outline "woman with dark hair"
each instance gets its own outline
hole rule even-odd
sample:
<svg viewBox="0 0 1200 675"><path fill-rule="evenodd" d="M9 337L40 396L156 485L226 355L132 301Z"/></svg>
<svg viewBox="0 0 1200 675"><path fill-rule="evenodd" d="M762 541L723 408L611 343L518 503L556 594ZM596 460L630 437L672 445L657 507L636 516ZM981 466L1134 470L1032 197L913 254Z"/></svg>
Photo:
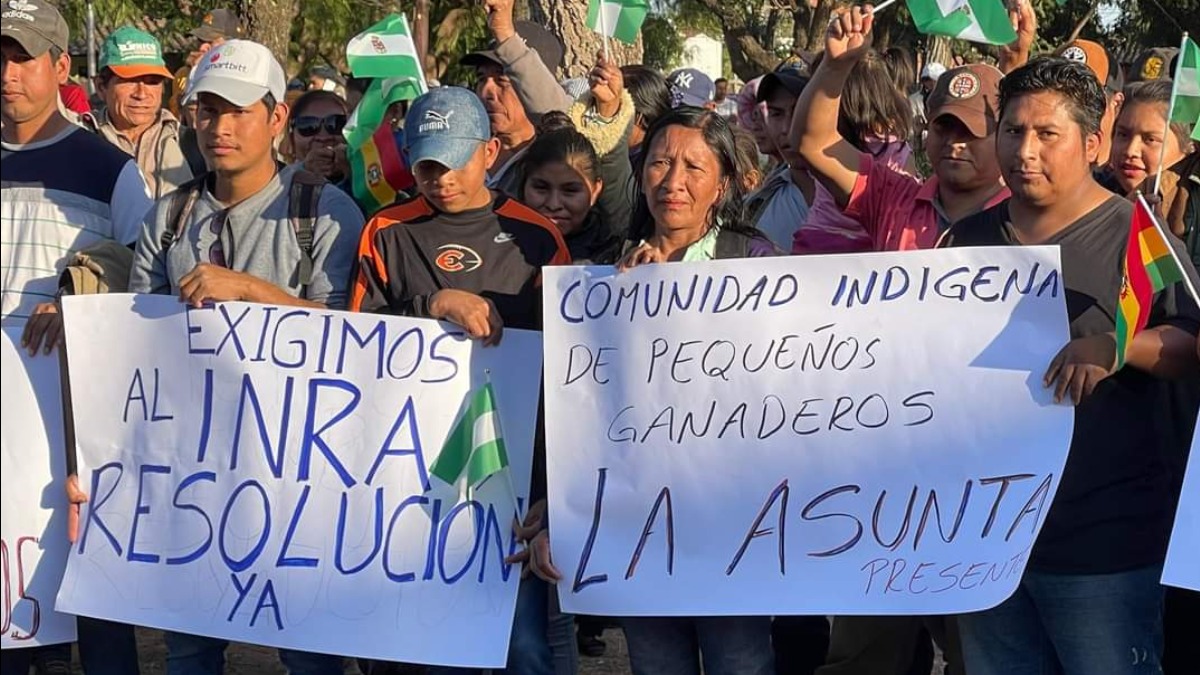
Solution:
<svg viewBox="0 0 1200 675"><path fill-rule="evenodd" d="M658 119L647 132L643 161L634 169L640 210L645 217L638 231L641 241L629 249L619 265L623 269L651 263L773 256L779 252L764 235L743 224L742 204L746 193L737 173L737 152L733 132L725 119L710 111L685 105ZM771 642L771 618L766 616L708 616L700 617L627 617L622 619L633 675L701 673L728 675L766 675L774 673L774 657Z"/></svg>
<svg viewBox="0 0 1200 675"><path fill-rule="evenodd" d="M641 149L647 131L657 119L671 109L669 89L665 79L659 72L642 65L630 65L621 68L625 86L632 98L636 113L633 129L628 142L631 161L636 161Z"/></svg>
<svg viewBox="0 0 1200 675"><path fill-rule="evenodd" d="M1114 126L1108 168L1113 181L1121 194L1132 196L1137 189L1148 196L1155 190L1154 180L1159 168L1169 168L1189 154L1192 148L1192 125L1179 122L1168 122L1168 109L1171 101L1172 85L1171 80L1152 80L1134 83L1124 87L1124 100ZM1158 186L1166 204L1172 203L1179 185L1179 174L1164 171L1162 185Z"/></svg>
<svg viewBox="0 0 1200 675"><path fill-rule="evenodd" d="M335 184L349 177L346 145L342 132L348 118L346 102L334 92L321 90L312 90L299 97L291 108L283 152L289 162L301 162L308 171L324 177Z"/></svg>
<svg viewBox="0 0 1200 675"><path fill-rule="evenodd" d="M606 221L598 204L607 195L621 200L621 195L613 195L614 189L622 183L620 166L614 167L612 162L603 162L594 143L579 130L567 115L559 112L550 112L543 116L536 139L527 152L523 163L521 183L522 201L552 221L559 229L576 264L613 264L616 260L623 242L623 227ZM608 151L626 155L626 149L613 143ZM624 175L627 182L629 174L627 158L622 157L625 165Z"/></svg>

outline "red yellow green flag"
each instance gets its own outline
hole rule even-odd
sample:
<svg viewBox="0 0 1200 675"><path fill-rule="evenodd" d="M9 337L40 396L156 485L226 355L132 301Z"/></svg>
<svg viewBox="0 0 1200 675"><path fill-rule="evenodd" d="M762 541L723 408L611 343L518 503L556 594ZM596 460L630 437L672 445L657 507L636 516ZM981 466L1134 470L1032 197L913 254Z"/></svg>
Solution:
<svg viewBox="0 0 1200 675"><path fill-rule="evenodd" d="M1146 327L1154 295L1172 284L1186 281L1185 274L1162 230L1143 198L1139 195L1133 211L1126 253L1123 263L1124 278L1118 302L1116 321L1117 364L1118 369L1124 365L1127 350L1135 335Z"/></svg>

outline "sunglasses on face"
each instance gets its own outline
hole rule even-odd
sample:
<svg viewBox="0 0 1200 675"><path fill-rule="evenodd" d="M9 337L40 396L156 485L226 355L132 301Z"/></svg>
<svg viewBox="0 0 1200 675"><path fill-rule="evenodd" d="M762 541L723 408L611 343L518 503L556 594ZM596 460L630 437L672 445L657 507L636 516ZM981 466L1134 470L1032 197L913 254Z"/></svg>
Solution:
<svg viewBox="0 0 1200 675"><path fill-rule="evenodd" d="M341 133L347 121L347 116L343 114L332 114L324 117L308 116L297 117L291 126L300 136L307 137L315 136L323 128L329 135L337 135Z"/></svg>

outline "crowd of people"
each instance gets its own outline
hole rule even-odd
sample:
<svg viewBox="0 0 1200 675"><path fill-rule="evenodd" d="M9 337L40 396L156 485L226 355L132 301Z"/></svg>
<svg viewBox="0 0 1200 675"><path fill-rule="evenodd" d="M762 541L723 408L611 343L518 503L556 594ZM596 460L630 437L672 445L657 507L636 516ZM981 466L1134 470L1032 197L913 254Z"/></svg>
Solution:
<svg viewBox="0 0 1200 675"><path fill-rule="evenodd" d="M506 327L540 330L540 276L543 265L639 265L750 257L913 250L939 247L1057 245L1061 251L1071 338L1048 367L1044 384L1076 409L1074 435L1062 481L1017 593L994 609L956 617L572 617L558 611L545 500L544 449L537 448L531 510L518 532L526 547L510 560L523 566L507 670L524 675L574 674L580 653L602 653L601 630L612 621L623 630L636 675L926 674L936 643L952 675L1195 673L1200 612L1196 595L1158 582L1200 398L1200 307L1180 285L1155 295L1148 328L1136 335L1119 369L1113 332L1133 200L1140 192L1154 204L1191 279L1200 263L1200 155L1189 125L1169 121L1174 52L1153 48L1128 69L1096 41L1075 40L1050 54L1032 54L1037 20L1027 0L1010 9L1018 37L993 63L917 64L905 50L872 48L872 8L854 6L834 15L821 54L788 62L730 93L730 83L690 68L667 74L598 57L586 79L557 80L562 44L543 27L513 20L513 0L484 0L494 45L461 60L476 73L473 87L441 86L388 112L411 176L412 193L373 213L353 198L344 127L370 82L325 69L293 82L267 47L246 39L236 13L214 10L192 32L197 46L186 68L170 73L156 37L128 26L112 32L101 47L96 89L104 104L96 111L70 110L61 91L70 71L67 24L48 1L5 6L0 37L2 72L2 320L26 322L21 345L33 355L62 351L63 333L57 298L81 291L81 273L100 279L91 288L175 295L188 304L244 301L449 320L486 344L499 342ZM80 616L77 651L87 675L139 672L133 627ZM222 673L226 641L167 631L167 673L183 675ZM70 645L4 651L3 673L68 673ZM343 673L344 657L279 649L279 659L293 675ZM88 497L68 478L68 496L77 509ZM367 673L406 667L362 662Z"/></svg>

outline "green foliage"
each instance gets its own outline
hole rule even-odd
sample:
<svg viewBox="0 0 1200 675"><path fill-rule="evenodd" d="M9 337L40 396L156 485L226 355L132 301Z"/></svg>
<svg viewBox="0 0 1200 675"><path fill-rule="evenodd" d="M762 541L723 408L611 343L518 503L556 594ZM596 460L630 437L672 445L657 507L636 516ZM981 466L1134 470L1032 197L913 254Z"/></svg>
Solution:
<svg viewBox="0 0 1200 675"><path fill-rule="evenodd" d="M664 72L668 72L678 66L683 50L683 37L672 20L664 16L656 14L652 14L647 16L642 28L643 48L643 64Z"/></svg>

